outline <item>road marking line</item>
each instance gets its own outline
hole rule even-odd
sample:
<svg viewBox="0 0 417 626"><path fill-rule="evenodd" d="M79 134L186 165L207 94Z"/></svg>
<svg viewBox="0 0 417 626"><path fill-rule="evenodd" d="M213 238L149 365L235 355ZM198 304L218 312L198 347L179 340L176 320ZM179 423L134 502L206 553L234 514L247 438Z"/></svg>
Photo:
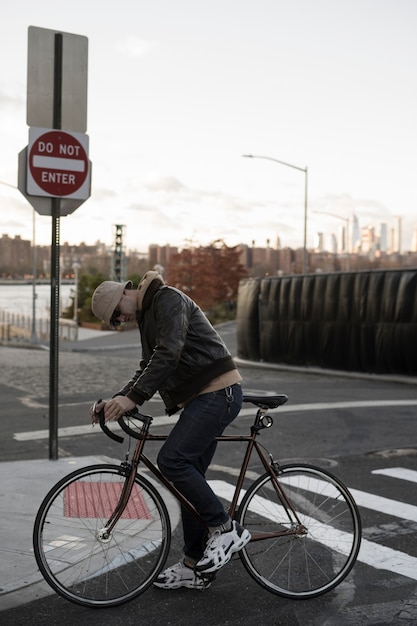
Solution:
<svg viewBox="0 0 417 626"><path fill-rule="evenodd" d="M313 412L321 410L325 410L351 408L366 408L392 406L417 406L417 400L407 400L384 400L348 402L324 403L301 404L295 405L284 405L274 410L269 411L275 415L277 411L281 412L302 412L306 411ZM93 430L90 425L64 427L58 429L58 437L67 437L81 435L92 434L97 431ZM38 430L18 433L14 434L13 438L18 441L36 440L49 438L49 430ZM174 424L177 420L178 416L163 416L154 417L156 427ZM236 419L253 416L256 409L252 408L243 408ZM76 404L62 405L59 406L76 406Z"/></svg>
<svg viewBox="0 0 417 626"><path fill-rule="evenodd" d="M355 500L357 505L365 508L383 513L390 516L417 522L417 506L379 496L359 490L349 488L349 490Z"/></svg>
<svg viewBox="0 0 417 626"><path fill-rule="evenodd" d="M375 474L384 475L386 476L417 483L417 471L409 469L397 467L398 468L389 468L377 470L374 470L370 473Z"/></svg>
<svg viewBox="0 0 417 626"><path fill-rule="evenodd" d="M276 411L284 412L307 411L325 410L342 408L367 408L378 407L401 406L417 406L417 399L405 399L403 400L381 400L359 401L334 402L332 403L322 403L300 404L296 405L286 404L275 410Z"/></svg>
<svg viewBox="0 0 417 626"><path fill-rule="evenodd" d="M91 424L85 424L87 425L64 427L58 429L58 438L71 437L73 436L94 434L98 433L103 434L99 426L93 428ZM14 433L13 438L18 441L27 441L47 439L49 438L49 430L39 430L35 431L29 431L18 433ZM157 425L161 426L173 424L178 419L171 416L162 416L153 419L158 420ZM110 427L112 431L121 431L120 427L117 423L113 423Z"/></svg>
<svg viewBox="0 0 417 626"><path fill-rule="evenodd" d="M406 553L401 552L388 547L377 544L363 538L357 560L377 569L386 570L412 579L417 580L417 558L411 556ZM234 492L234 486L223 481L208 481L212 489L219 496L231 502Z"/></svg>

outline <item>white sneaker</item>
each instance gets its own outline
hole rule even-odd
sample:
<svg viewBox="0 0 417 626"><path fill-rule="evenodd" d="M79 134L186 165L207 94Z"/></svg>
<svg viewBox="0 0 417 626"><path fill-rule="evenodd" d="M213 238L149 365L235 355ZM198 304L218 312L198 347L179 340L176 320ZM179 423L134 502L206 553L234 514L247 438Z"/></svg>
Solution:
<svg viewBox="0 0 417 626"><path fill-rule="evenodd" d="M251 537L250 532L235 521L232 521L232 527L230 531L224 531L216 530L209 538L203 556L197 563L195 568L196 572L207 574L216 571L229 562L233 554L240 550L250 541Z"/></svg>
<svg viewBox="0 0 417 626"><path fill-rule="evenodd" d="M163 589L175 589L183 587L192 589L203 590L209 587L214 576L204 576L184 564L183 559L180 562L166 569L158 575L157 579L152 583L157 587Z"/></svg>

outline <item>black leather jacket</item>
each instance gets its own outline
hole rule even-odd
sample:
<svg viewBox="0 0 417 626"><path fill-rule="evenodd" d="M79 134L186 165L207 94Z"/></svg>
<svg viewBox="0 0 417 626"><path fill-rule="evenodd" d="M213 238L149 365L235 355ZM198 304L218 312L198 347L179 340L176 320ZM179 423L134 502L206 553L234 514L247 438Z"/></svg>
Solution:
<svg viewBox="0 0 417 626"><path fill-rule="evenodd" d="M123 389L115 395L126 395L139 405L150 399L158 390L169 414L178 410L177 404L185 402L215 378L223 373L236 369L233 359L223 341L197 305L187 295L172 287L158 285L150 300L143 300L143 310L137 315L142 345L142 356L139 369Z"/></svg>

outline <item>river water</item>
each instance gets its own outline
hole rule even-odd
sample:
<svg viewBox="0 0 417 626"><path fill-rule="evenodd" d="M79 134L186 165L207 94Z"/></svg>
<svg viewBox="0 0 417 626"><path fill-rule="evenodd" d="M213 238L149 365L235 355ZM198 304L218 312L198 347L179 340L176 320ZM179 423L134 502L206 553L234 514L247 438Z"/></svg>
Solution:
<svg viewBox="0 0 417 626"><path fill-rule="evenodd" d="M33 305L33 284L13 285L0 284L0 310L6 311L12 313L19 313L25 315L32 315ZM36 318L49 317L51 293L51 289L50 285L36 285L35 291L36 297L35 296ZM71 304L71 296L75 286L70 284L60 285L60 313Z"/></svg>

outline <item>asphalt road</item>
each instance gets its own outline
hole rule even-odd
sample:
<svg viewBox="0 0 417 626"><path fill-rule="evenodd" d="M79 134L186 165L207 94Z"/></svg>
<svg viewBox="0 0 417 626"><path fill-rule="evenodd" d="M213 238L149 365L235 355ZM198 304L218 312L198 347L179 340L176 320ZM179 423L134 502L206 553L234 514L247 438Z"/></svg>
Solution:
<svg viewBox="0 0 417 626"><path fill-rule="evenodd" d="M296 370L271 369L250 364L241 364L244 392L286 393L290 398L288 404L274 412L274 426L262 435L264 445L280 460L304 460L329 469L345 482L357 499L362 517L364 549L350 575L337 589L321 597L306 601L288 600L268 593L249 577L237 557L220 572L211 588L203 593L189 590L166 591L151 589L134 601L114 609L92 610L73 605L53 594L26 604L23 591L20 606L1 611L0 620L6 625L100 625L107 622L117 625L145 624L149 626L240 625L332 626L355 625L402 626L417 623L417 463L417 381L400 382L381 378L347 377ZM124 446L111 441L88 425L88 407L94 399L111 395L135 371L138 354L136 334L126 334L122 348L115 340L103 350L97 342L84 343L84 349L78 352L64 351L60 352L59 435L59 458L101 454L120 460L124 454ZM3 434L0 443L0 461L28 460L48 458L49 443L48 416L48 354L44 351L0 348ZM209 478L230 481L242 455L238 445L225 443L219 446ZM231 426L233 432L246 432L252 419L245 411ZM181 554L181 534L175 529L169 563L175 562ZM233 353L235 349L234 325L223 326L221 331ZM163 415L163 407L158 397L144 408L155 417ZM259 469L256 463L251 469L256 473Z"/></svg>

